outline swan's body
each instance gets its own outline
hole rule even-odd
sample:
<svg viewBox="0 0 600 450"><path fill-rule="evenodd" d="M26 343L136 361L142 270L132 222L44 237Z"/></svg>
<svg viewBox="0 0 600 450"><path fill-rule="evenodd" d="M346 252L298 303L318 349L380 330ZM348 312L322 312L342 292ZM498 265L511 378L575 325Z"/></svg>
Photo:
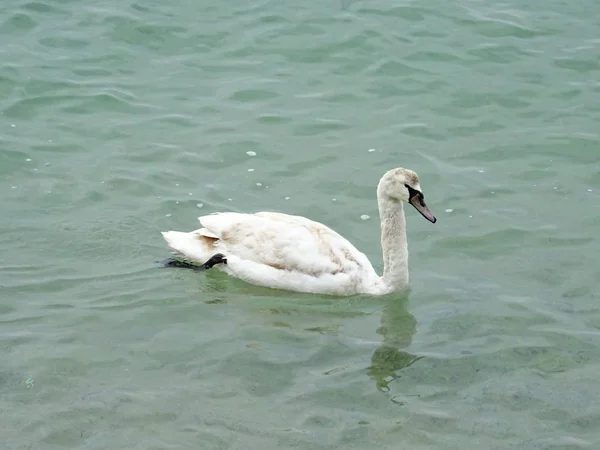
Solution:
<svg viewBox="0 0 600 450"><path fill-rule="evenodd" d="M322 224L303 217L271 212L248 214L230 212L210 214L199 218L202 228L191 232L168 231L162 233L170 249L180 258L189 263L209 268L214 266L228 274L252 284L293 291L339 295L368 294L381 295L405 288L408 283L408 260L403 202L410 202L431 222L437 221L424 204L417 176L413 171L399 168L387 172L380 181L377 192L382 230L381 240L385 267L383 277L378 276L367 257L339 234Z"/></svg>

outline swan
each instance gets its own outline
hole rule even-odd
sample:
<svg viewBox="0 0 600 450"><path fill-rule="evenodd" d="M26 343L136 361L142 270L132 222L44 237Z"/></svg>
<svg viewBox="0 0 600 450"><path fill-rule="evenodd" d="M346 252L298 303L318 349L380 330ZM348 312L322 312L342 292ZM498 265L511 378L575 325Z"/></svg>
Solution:
<svg viewBox="0 0 600 450"><path fill-rule="evenodd" d="M363 294L382 295L404 289L409 282L406 225L403 204L408 202L419 211L424 218L433 223L438 221L426 205L417 174L410 169L396 168L386 172L378 183L377 196L381 225L381 243L384 267L383 275L379 276L366 256L354 247L350 242L327 226L304 217L274 212L240 213L234 212L219 212L199 217L201 228L190 232L169 231L161 233L176 259L172 262L185 261L180 265L196 267L200 270L215 267L228 274L251 284L278 289L316 294L343 295Z"/></svg>

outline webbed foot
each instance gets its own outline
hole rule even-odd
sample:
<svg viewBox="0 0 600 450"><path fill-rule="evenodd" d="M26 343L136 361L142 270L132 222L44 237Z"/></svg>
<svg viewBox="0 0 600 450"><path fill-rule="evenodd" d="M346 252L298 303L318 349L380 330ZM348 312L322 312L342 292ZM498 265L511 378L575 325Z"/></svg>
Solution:
<svg viewBox="0 0 600 450"><path fill-rule="evenodd" d="M199 270L206 270L210 269L216 265L218 264L222 264L226 265L227 263L227 258L222 253L218 253L214 255L211 258L199 268Z"/></svg>

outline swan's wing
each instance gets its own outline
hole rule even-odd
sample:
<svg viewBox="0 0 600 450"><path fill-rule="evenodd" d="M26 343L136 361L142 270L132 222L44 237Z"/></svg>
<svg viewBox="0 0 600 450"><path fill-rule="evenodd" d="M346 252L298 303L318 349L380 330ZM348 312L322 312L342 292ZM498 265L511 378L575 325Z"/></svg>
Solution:
<svg viewBox="0 0 600 450"><path fill-rule="evenodd" d="M302 217L270 212L263 212L255 214L217 213L199 218L204 230L219 239L217 246L227 253L233 254L241 258L282 270L297 272L313 276L320 276L326 274L351 273L363 268L367 269L371 267L367 258L345 239L337 233L324 225Z"/></svg>

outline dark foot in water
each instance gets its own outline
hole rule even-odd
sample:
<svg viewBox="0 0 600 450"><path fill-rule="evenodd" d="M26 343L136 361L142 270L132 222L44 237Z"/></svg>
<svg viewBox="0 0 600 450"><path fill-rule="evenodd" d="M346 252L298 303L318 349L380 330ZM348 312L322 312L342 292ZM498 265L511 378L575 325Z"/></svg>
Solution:
<svg viewBox="0 0 600 450"><path fill-rule="evenodd" d="M200 267L201 270L207 270L218 264L222 264L226 265L227 264L227 260L225 256L220 253L216 253L218 254L213 255L205 264Z"/></svg>
<svg viewBox="0 0 600 450"><path fill-rule="evenodd" d="M204 264L200 265L191 264L186 262L171 258L169 258L163 261L160 261L163 267L168 268L174 267L175 268L184 268L191 269L197 271L201 271L210 269L214 266L218 264L227 264L227 259L222 253L218 253L214 255L207 261Z"/></svg>
<svg viewBox="0 0 600 450"><path fill-rule="evenodd" d="M191 264L183 261L177 260L172 258L168 258L168 259L161 261L156 261L159 263L165 268L169 268L173 267L178 268L185 268L192 269L196 270L200 268L200 266Z"/></svg>

